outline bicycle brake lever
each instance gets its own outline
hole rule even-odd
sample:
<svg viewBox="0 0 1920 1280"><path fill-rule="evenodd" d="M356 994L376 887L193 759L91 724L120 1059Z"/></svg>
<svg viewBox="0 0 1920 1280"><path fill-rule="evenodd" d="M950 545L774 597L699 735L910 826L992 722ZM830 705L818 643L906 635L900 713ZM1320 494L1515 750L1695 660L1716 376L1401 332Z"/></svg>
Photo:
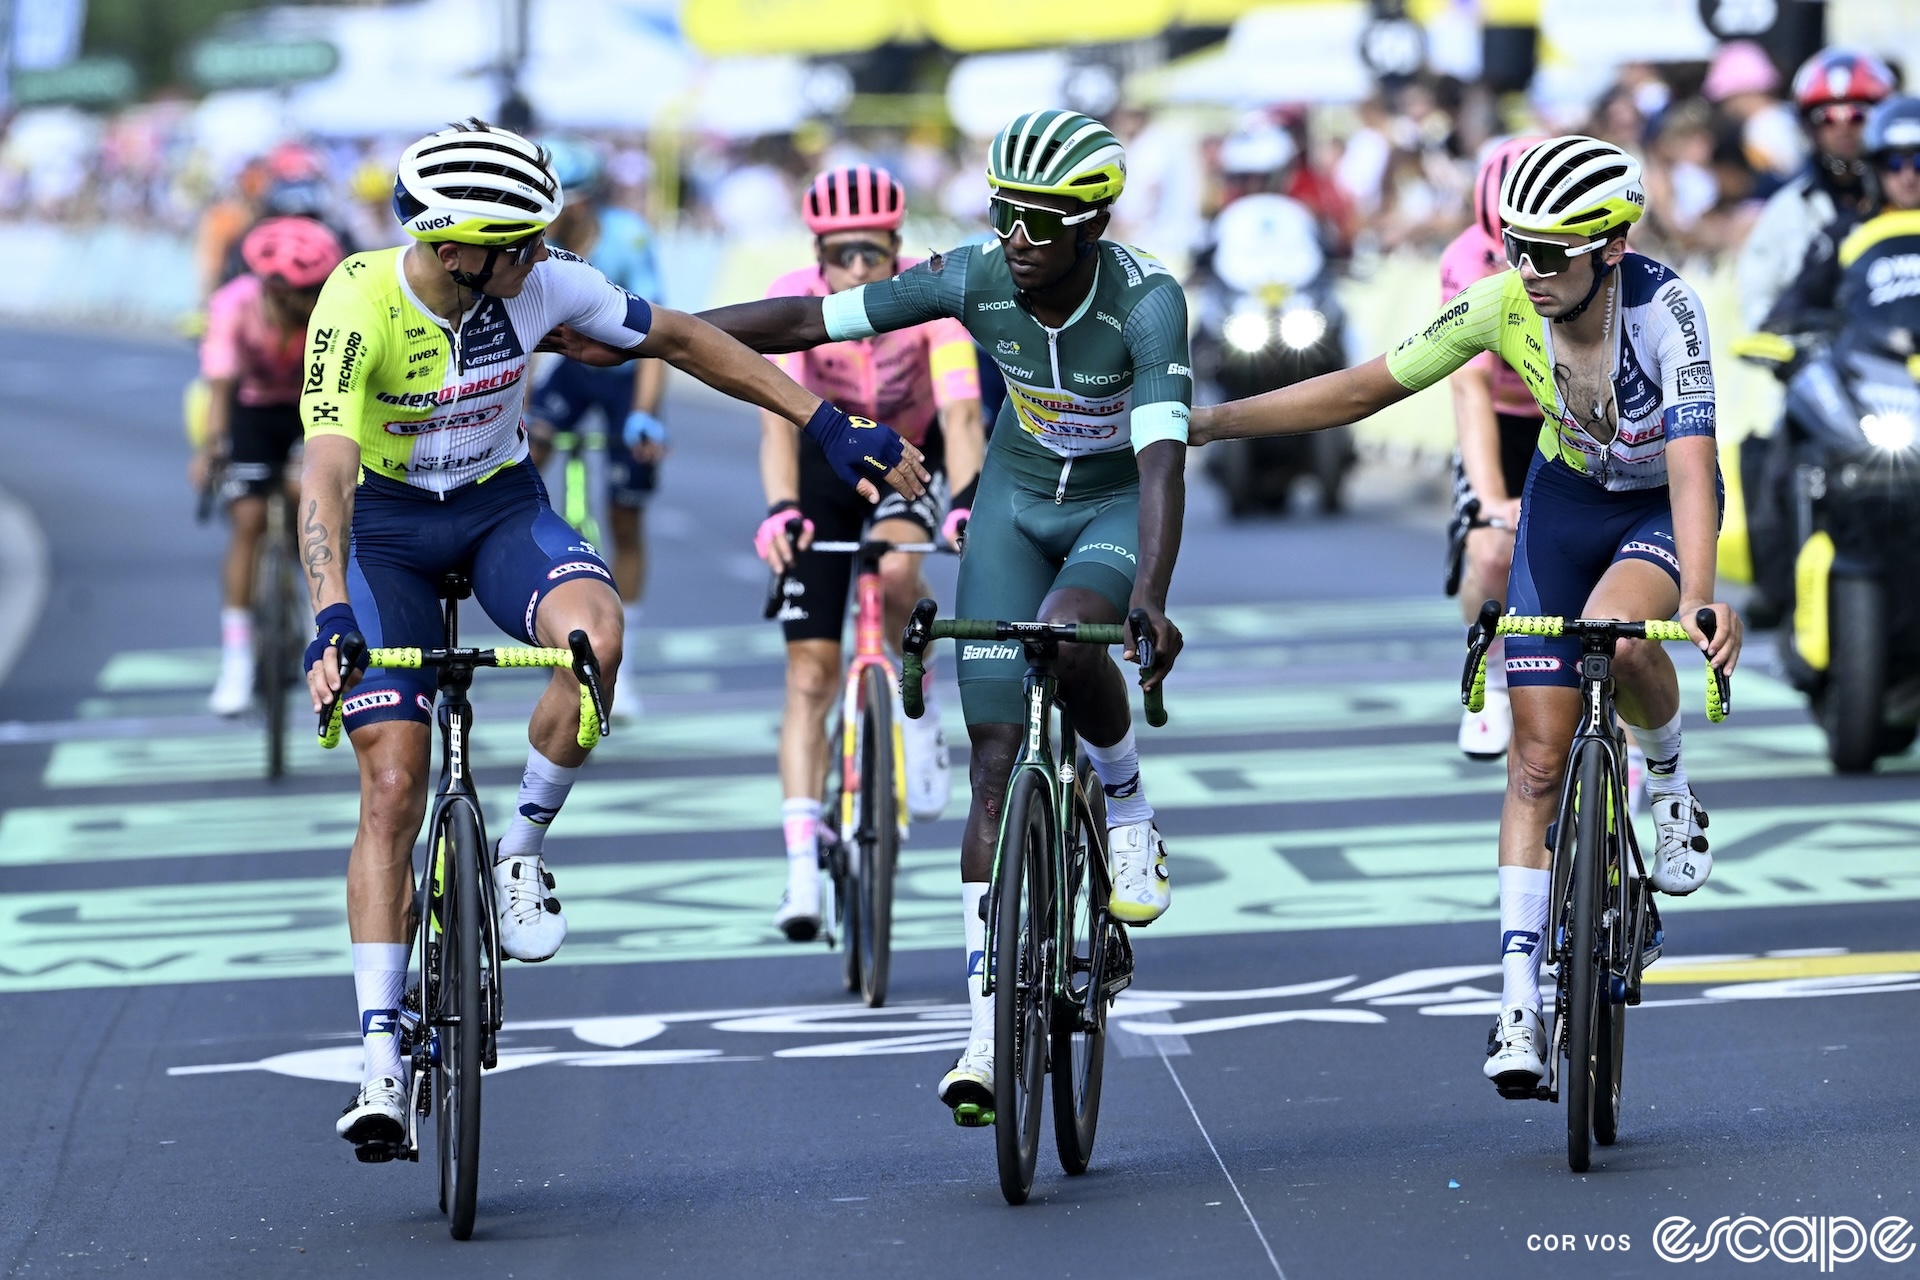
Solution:
<svg viewBox="0 0 1920 1280"><path fill-rule="evenodd" d="M804 521L798 516L786 522L785 533L789 550L789 568L771 574L763 607L763 619L770 620L776 618L784 604L784 588L793 568L793 558L797 553L797 543L805 528Z"/></svg>
<svg viewBox="0 0 1920 1280"><path fill-rule="evenodd" d="M1483 603L1478 617L1470 628L1468 640L1468 654L1461 681L1461 702L1467 709L1477 712L1484 707L1485 672L1484 667L1487 653L1496 634L1502 607L1497 601L1490 599Z"/></svg>
<svg viewBox="0 0 1920 1280"><path fill-rule="evenodd" d="M1708 659L1707 664L1710 680L1708 715L1710 721L1721 721L1731 712L1730 691L1730 677ZM1717 632L1717 617L1710 607L1702 607L1695 615L1696 624L1710 643Z"/></svg>
<svg viewBox="0 0 1920 1280"><path fill-rule="evenodd" d="M901 646L903 660L900 679L900 687L903 709L910 719L919 719L924 711L924 651L932 640L931 629L937 610L937 601L924 597L916 605L903 632Z"/></svg>
<svg viewBox="0 0 1920 1280"><path fill-rule="evenodd" d="M589 736L582 725L581 738L591 736L595 741L611 734L604 695L600 682L601 668L585 631L577 629L569 634L568 641L573 657L572 670L582 685L597 723L597 730ZM587 747L593 744L583 742Z"/></svg>
<svg viewBox="0 0 1920 1280"><path fill-rule="evenodd" d="M328 750L338 745L342 731L342 707L345 700L345 679L354 668L360 665L368 651L363 636L356 631L343 636L337 650L342 688L339 694L325 703L318 714L318 732L321 745Z"/></svg>
<svg viewBox="0 0 1920 1280"><path fill-rule="evenodd" d="M1151 622L1145 610L1136 608L1128 615L1127 626L1135 641L1136 656L1142 685L1154 664L1155 654ZM1157 687L1148 691L1143 688L1143 700L1148 723L1155 728L1164 726L1167 721L1163 690Z"/></svg>

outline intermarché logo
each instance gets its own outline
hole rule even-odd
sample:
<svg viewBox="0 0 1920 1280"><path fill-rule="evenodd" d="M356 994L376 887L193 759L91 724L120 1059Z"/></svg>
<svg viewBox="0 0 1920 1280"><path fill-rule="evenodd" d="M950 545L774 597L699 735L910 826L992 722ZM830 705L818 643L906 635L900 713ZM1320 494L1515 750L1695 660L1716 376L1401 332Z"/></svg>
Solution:
<svg viewBox="0 0 1920 1280"><path fill-rule="evenodd" d="M1851 1216L1787 1216L1770 1223L1754 1215L1715 1218L1697 1238L1695 1224L1685 1216L1671 1216L1658 1223L1653 1232L1653 1249L1660 1258L1672 1263L1703 1262L1723 1252L1729 1257L1749 1264L1771 1257L1786 1263L1814 1263L1822 1273L1831 1273L1837 1264L1851 1263L1870 1257L1885 1263L1902 1263L1914 1258L1913 1226L1905 1217L1885 1216L1869 1227Z"/></svg>

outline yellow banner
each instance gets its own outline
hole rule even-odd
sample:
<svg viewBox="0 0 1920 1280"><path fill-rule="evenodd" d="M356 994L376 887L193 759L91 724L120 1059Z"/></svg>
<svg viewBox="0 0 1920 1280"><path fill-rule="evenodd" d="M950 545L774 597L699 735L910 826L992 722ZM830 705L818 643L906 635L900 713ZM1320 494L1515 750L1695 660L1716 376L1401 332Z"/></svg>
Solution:
<svg viewBox="0 0 1920 1280"><path fill-rule="evenodd" d="M948 49L963 52L1017 49L1066 44L1108 43L1148 37L1165 29L1180 17L1180 0L1105 0L1097 4L1070 4L1055 0L922 0L919 6L922 25L930 36Z"/></svg>
<svg viewBox="0 0 1920 1280"><path fill-rule="evenodd" d="M916 28L914 0L858 0L857 4L831 3L826 0L683 0L681 25L689 41L704 53L717 56L768 54L831 54L863 51L909 34Z"/></svg>

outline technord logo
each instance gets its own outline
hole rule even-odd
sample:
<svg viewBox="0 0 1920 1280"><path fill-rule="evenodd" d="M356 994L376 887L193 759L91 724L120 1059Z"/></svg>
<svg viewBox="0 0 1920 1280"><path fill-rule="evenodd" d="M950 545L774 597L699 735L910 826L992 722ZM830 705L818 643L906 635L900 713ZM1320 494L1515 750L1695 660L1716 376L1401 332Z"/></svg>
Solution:
<svg viewBox="0 0 1920 1280"><path fill-rule="evenodd" d="M1746 1264L1773 1258L1786 1263L1814 1263L1822 1273L1831 1273L1837 1264L1852 1263L1870 1255L1883 1262L1898 1263L1911 1259L1916 1252L1911 1222L1895 1215L1881 1218L1870 1228L1850 1216L1786 1216L1771 1223L1752 1215L1716 1218L1697 1241L1695 1224L1683 1215L1664 1218L1653 1230L1653 1249L1660 1258L1672 1263L1703 1262L1721 1253Z"/></svg>

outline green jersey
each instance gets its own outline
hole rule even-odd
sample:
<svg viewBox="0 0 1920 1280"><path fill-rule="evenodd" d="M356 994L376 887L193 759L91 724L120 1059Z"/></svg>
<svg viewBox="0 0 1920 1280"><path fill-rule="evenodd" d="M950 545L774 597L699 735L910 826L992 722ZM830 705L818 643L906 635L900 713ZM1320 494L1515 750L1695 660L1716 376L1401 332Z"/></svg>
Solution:
<svg viewBox="0 0 1920 1280"><path fill-rule="evenodd" d="M1016 426L1057 458L1138 450L1157 440L1187 440L1192 390L1185 298L1177 281L1159 261L1126 245L1100 240L1094 286L1076 311L1057 330L1041 324L1021 303L999 243L961 247L886 279L824 298L824 318L832 340L855 340L941 318L957 318L1002 370L1009 393L998 427Z"/></svg>

